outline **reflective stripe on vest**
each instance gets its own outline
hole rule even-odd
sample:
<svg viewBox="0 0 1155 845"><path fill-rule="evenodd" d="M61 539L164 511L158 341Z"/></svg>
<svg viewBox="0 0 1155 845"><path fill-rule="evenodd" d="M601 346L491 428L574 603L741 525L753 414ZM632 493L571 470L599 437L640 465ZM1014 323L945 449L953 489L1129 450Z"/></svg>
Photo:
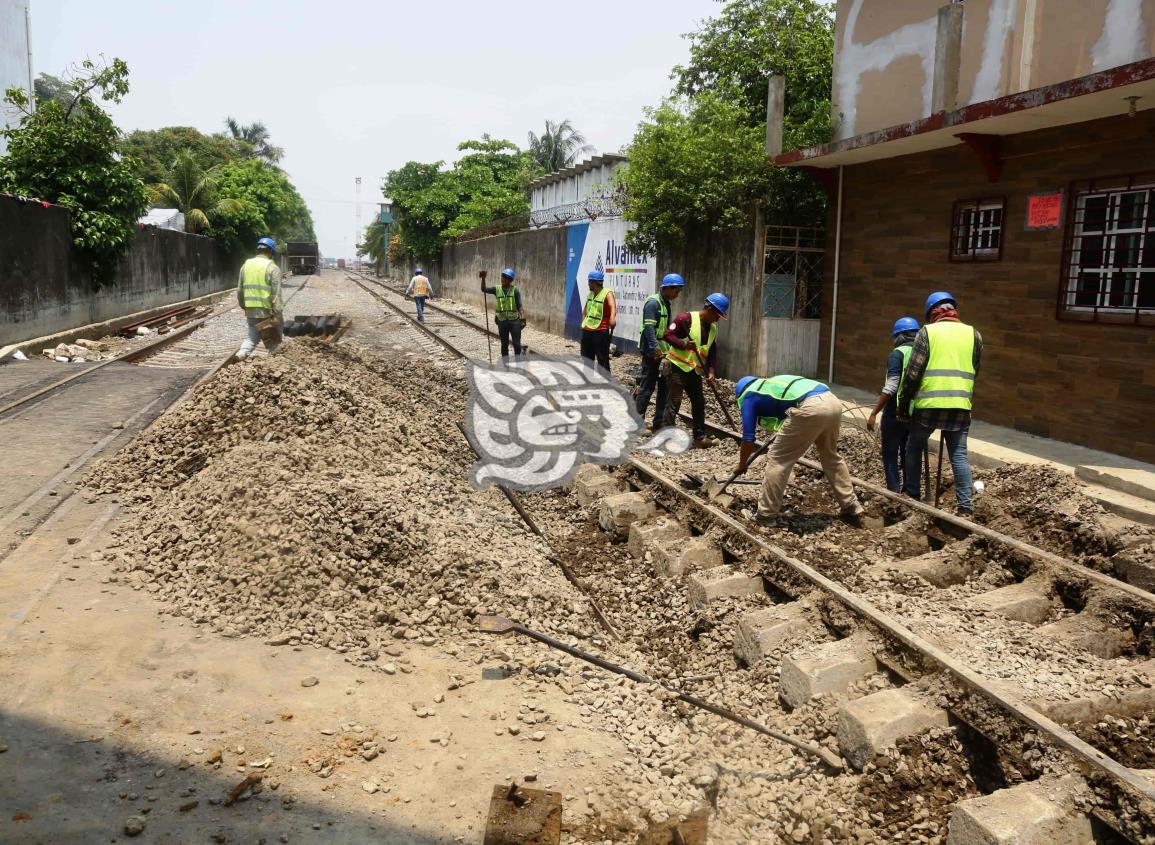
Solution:
<svg viewBox="0 0 1155 845"><path fill-rule="evenodd" d="M430 295L429 280L422 275L414 276L413 283L413 296L424 296L428 297Z"/></svg>
<svg viewBox="0 0 1155 845"><path fill-rule="evenodd" d="M241 291L244 309L254 309L275 310L273 300L273 290L268 280L268 272L273 263L269 258L262 256L256 256L246 261L242 269Z"/></svg>
<svg viewBox="0 0 1155 845"><path fill-rule="evenodd" d="M667 354L669 360L685 372L696 372L700 375L704 374L704 364L708 359L710 350L716 338L717 328L712 322L709 327L708 340L704 345L701 341L701 330L702 326L700 312L696 311L691 313L691 325L688 339L693 340L697 347L697 354L691 350L685 350L671 346Z"/></svg>
<svg viewBox="0 0 1155 845"><path fill-rule="evenodd" d="M671 345L663 340L663 336L669 325L669 305L665 298L659 293L649 295L643 304L643 314L647 304L652 301L656 301L659 305L659 316L657 321L644 319L642 335L644 337L645 327L654 326L659 348L665 354Z"/></svg>
<svg viewBox="0 0 1155 845"><path fill-rule="evenodd" d="M508 288L498 285L495 289L496 304L495 319L503 322L517 320L520 315L516 304L517 290L512 284Z"/></svg>
<svg viewBox="0 0 1155 845"><path fill-rule="evenodd" d="M585 317L582 324L582 330L596 330L600 327L603 320L604 310L604 304L609 292L606 288L602 288L599 292L590 294L587 299L585 310Z"/></svg>
<svg viewBox="0 0 1155 845"><path fill-rule="evenodd" d="M956 409L971 410L975 375L973 361L975 337L973 328L967 324L951 322L942 322L926 326L929 345L929 358L916 396L912 404L912 409Z"/></svg>
<svg viewBox="0 0 1155 845"><path fill-rule="evenodd" d="M818 387L826 387L821 382L803 377L788 375L781 375L770 378L759 379L751 383L738 398L737 402L740 410L744 399L751 394L769 396L782 402L796 402ZM778 431L786 420L775 417L758 417L757 424L772 431Z"/></svg>

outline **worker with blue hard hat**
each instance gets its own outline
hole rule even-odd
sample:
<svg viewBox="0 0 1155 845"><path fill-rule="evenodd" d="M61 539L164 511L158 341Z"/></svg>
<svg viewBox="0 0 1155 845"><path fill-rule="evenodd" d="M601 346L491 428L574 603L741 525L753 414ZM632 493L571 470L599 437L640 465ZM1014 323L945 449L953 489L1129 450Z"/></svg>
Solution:
<svg viewBox="0 0 1155 845"><path fill-rule="evenodd" d="M903 483L905 493L915 499L920 499L920 463L927 449L930 434L935 430L940 431L940 449L945 448L952 470L957 509L961 515L973 514L973 482L967 448L975 382L979 371L982 351L982 337L977 330L959 320L957 300L950 292L939 291L928 295L925 306L926 323L916 334L902 383L898 393L897 418L910 420L910 431L907 442Z"/></svg>
<svg viewBox="0 0 1155 845"><path fill-rule="evenodd" d="M642 358L642 376L635 398L636 411L644 421L650 400L656 389L657 393L652 429L662 428L668 393L668 383L661 366L670 345L663 338L670 322L671 312L670 305L680 295L685 284L683 277L675 272L663 276L659 291L648 296L643 305L642 326L639 348Z"/></svg>
<svg viewBox="0 0 1155 845"><path fill-rule="evenodd" d="M855 495L848 466L837 450L843 405L825 384L802 376L780 375L764 378L749 375L737 380L735 396L742 418L743 435L735 474L745 473L757 448L756 436L759 426L774 437L767 447L767 465L754 521L767 528L782 525L782 507L786 489L794 465L812 445L816 448L827 481L839 506L841 518L858 527L862 526L863 507Z"/></svg>
<svg viewBox="0 0 1155 845"><path fill-rule="evenodd" d="M716 376L717 344L717 323L728 318L729 300L725 293L715 292L707 296L700 310L678 314L662 336L669 347L665 354L664 372L668 381L668 393L664 419L664 426L675 425L683 394L688 394L691 402L693 443L695 448L709 448L717 442L706 436L704 383L714 383Z"/></svg>
<svg viewBox="0 0 1155 845"><path fill-rule="evenodd" d="M425 302L434 298L431 281L424 274L424 270L420 267L416 267L412 278L407 287L405 295L413 297L415 302L417 318L419 322L424 322L424 314Z"/></svg>
<svg viewBox="0 0 1155 845"><path fill-rule="evenodd" d="M608 373L610 369L609 361L612 338L617 324L617 304L613 292L604 287L605 273L599 269L593 269L587 276L588 292L585 303L580 346L580 353L582 357L595 362Z"/></svg>
<svg viewBox="0 0 1155 845"><path fill-rule="evenodd" d="M493 294L496 300L495 315L501 346L501 357L509 357L511 347L515 356L524 352L521 342L522 331L526 324L525 311L520 291L514 284L516 274L513 268L504 268L500 276L500 285L487 287L485 283L486 275L485 270L480 273L482 294Z"/></svg>
<svg viewBox="0 0 1155 845"><path fill-rule="evenodd" d="M878 415L882 413L881 432L881 453L887 488L893 492L901 492L903 488L903 473L905 465L905 451L910 428L909 421L899 420L896 414L897 396L902 385L911 355L914 340L920 328L919 322L913 317L902 317L895 322L892 329L893 346L888 356L886 378L878 399L867 421L867 427L871 432L876 429Z"/></svg>
<svg viewBox="0 0 1155 845"><path fill-rule="evenodd" d="M245 262L239 271L237 292L239 306L244 309L247 325L247 336L236 354L237 360L244 360L250 356L258 344L263 342L268 352L275 352L281 343L283 331L281 293L282 272L275 259L277 250L274 238L266 236L259 239L256 246L257 254Z"/></svg>

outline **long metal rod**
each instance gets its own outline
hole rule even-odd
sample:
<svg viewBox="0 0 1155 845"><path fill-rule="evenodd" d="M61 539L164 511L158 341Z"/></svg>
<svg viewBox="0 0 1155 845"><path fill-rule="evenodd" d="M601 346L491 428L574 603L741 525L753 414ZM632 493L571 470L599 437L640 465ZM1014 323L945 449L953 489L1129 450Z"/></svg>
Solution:
<svg viewBox="0 0 1155 845"><path fill-rule="evenodd" d="M838 307L840 272L840 263L843 215L844 167L839 164L836 212L835 248L832 282L833 289L831 325L829 341L828 371L827 382L833 382L838 312Z"/></svg>
<svg viewBox="0 0 1155 845"><path fill-rule="evenodd" d="M772 729L741 715L688 693L682 692L626 667L611 662L599 656L581 650L564 642L516 623L502 619L501 622L508 624L507 631L514 631L612 673L624 676L638 683L659 687L679 700L787 744L804 753L819 760L835 772L843 770L842 759L826 748L801 741L797 738Z"/></svg>

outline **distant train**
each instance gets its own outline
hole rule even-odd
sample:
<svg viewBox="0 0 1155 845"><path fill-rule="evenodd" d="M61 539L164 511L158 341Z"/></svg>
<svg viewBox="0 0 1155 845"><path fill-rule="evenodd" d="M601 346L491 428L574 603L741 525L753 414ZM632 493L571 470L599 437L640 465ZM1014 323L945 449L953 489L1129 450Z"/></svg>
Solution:
<svg viewBox="0 0 1155 845"><path fill-rule="evenodd" d="M314 242L288 242L286 252L289 274L294 275L313 275L320 269L322 261L318 243Z"/></svg>

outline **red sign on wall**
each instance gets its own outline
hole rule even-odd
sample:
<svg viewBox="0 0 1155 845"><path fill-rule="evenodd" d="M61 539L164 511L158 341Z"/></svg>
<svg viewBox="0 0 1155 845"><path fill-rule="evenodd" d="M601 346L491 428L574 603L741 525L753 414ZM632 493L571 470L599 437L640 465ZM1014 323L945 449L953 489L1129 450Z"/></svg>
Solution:
<svg viewBox="0 0 1155 845"><path fill-rule="evenodd" d="M1026 229L1033 231L1047 230L1057 228L1061 225L1062 219L1063 195L1062 191L1030 194L1028 200Z"/></svg>

